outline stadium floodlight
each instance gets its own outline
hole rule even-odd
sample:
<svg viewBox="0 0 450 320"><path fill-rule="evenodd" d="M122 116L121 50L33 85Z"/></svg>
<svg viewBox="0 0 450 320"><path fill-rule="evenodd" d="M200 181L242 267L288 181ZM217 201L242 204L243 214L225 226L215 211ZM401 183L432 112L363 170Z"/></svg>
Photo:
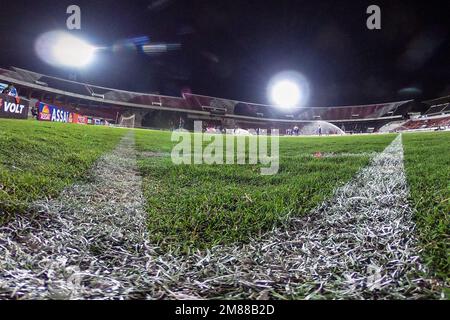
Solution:
<svg viewBox="0 0 450 320"><path fill-rule="evenodd" d="M95 52L97 48L83 40L72 35L66 32L58 31L52 31L44 34L39 37L36 42L36 49L37 53L43 60L52 65L76 68L81 68L86 66L93 61Z"/></svg>
<svg viewBox="0 0 450 320"><path fill-rule="evenodd" d="M297 84L291 81L287 80L281 80L283 81L276 82L273 86L271 90L271 96L274 103L278 106L285 108L291 108L295 106L299 103L301 96L300 89Z"/></svg>
<svg viewBox="0 0 450 320"><path fill-rule="evenodd" d="M291 71L286 71L280 73L273 77L269 83L268 90L269 100L278 107L285 109L291 109L295 107L300 107L306 103L309 96L309 86L305 78L299 73Z"/></svg>
<svg viewBox="0 0 450 320"><path fill-rule="evenodd" d="M53 55L57 62L61 64L66 66L77 67L82 67L90 63L92 60L96 49L92 46L84 41L73 36L66 34L62 34L55 43L52 49Z"/></svg>

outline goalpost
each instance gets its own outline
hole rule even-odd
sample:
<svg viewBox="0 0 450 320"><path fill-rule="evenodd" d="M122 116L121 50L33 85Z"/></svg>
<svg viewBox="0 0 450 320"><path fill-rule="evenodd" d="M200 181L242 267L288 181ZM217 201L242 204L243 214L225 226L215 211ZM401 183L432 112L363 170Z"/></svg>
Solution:
<svg viewBox="0 0 450 320"><path fill-rule="evenodd" d="M120 118L119 125L120 127L124 127L133 128L135 127L135 115L134 115L127 117L126 117L122 115Z"/></svg>

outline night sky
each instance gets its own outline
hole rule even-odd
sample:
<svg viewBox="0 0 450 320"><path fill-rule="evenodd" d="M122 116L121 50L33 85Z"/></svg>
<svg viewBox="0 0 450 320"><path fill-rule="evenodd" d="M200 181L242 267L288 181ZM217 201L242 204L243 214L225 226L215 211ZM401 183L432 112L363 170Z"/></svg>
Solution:
<svg viewBox="0 0 450 320"><path fill-rule="evenodd" d="M107 50L97 57L97 62L79 74L79 80L121 89L180 96L181 90L188 89L195 93L259 103L268 103L266 87L271 77L280 71L294 70L303 74L310 82L311 94L308 106L323 106L374 103L413 98L426 99L450 94L450 23L448 1L368 1L220 0L195 1L181 0L113 1L86 1L70 0L46 1L0 0L0 67L16 66L52 75L67 77L69 71L56 68L39 60L33 49L36 38L44 32L66 28L66 7L71 4L80 5L82 14L81 31L70 31L97 45L111 47L115 44L121 50ZM118 45L127 39L146 35L154 43L181 44L179 49L163 53L147 55ZM366 7L374 3L381 7L381 30L369 31L366 26Z"/></svg>

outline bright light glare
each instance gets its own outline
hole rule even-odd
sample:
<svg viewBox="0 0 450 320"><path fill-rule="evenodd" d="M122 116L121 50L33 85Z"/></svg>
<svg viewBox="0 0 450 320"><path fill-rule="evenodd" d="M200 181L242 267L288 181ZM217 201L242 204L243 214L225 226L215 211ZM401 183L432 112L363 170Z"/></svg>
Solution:
<svg viewBox="0 0 450 320"><path fill-rule="evenodd" d="M283 80L276 82L273 86L271 90L271 96L274 103L280 107L285 108L290 108L294 107L298 105L301 99L301 94L299 86L295 83L291 81L287 80Z"/></svg>
<svg viewBox="0 0 450 320"><path fill-rule="evenodd" d="M78 67L82 67L88 64L92 61L94 54L95 48L87 43L79 39L69 35L61 35L54 45L52 50L55 60L59 63L66 66Z"/></svg>
<svg viewBox="0 0 450 320"><path fill-rule="evenodd" d="M291 70L287 70L275 74L270 80L267 87L267 95L270 102L279 108L289 110L287 109L300 108L308 103L310 92L310 87L306 78L299 72Z"/></svg>
<svg viewBox="0 0 450 320"><path fill-rule="evenodd" d="M41 59L50 64L56 66L63 66L77 68L81 68L92 62L97 48L82 40L65 32L59 31L51 31L41 35L36 41L35 46L36 53Z"/></svg>

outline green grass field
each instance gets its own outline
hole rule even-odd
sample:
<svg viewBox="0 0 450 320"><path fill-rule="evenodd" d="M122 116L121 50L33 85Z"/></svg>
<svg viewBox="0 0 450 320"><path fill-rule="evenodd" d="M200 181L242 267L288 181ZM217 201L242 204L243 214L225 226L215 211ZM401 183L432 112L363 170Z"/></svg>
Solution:
<svg viewBox="0 0 450 320"><path fill-rule="evenodd" d="M125 131L103 127L73 125L32 121L21 121L0 119L0 223L6 221L12 214L24 212L31 202L46 197L56 197L62 189L76 181L85 178L86 170L90 168L98 157L115 146Z"/></svg>
<svg viewBox="0 0 450 320"><path fill-rule="evenodd" d="M139 169L143 177L143 190L147 200L148 224L152 242L172 248L179 247L182 251L248 240L286 222L289 217L302 216L332 194L334 189L350 180L358 170L369 163L371 152L380 152L394 139L395 135L349 136L341 137L297 137L280 138L280 167L278 175L264 176L259 174L260 165L173 165L170 158L170 151L175 143L170 141L170 132L135 130ZM0 120L0 224L19 214L23 214L33 201L47 197L56 197L67 186L86 177L86 172L100 156L114 147L127 130L120 129L28 121ZM450 152L450 132L404 134L405 165L411 190L411 200L417 210L416 217L418 232L424 250L423 255L427 263L438 276L445 279L449 277L449 266ZM313 158L312 154L317 151L336 154L351 153L344 157Z"/></svg>
<svg viewBox="0 0 450 320"><path fill-rule="evenodd" d="M416 221L418 228L419 237L425 250L423 255L428 266L442 278L450 278L450 254L449 250L450 238L450 132L434 132L432 133L415 133L405 134L403 138L404 142L405 166L411 191L411 198L416 210Z"/></svg>
<svg viewBox="0 0 450 320"><path fill-rule="evenodd" d="M186 248L197 247L203 248L217 244L227 244L238 241L244 241L253 236L263 233L287 221L288 217L304 215L330 195L336 186L347 181L363 166L369 162L370 156L362 153L382 151L393 139L394 135L373 136L298 138L287 137L280 139L280 168L278 174L270 176L260 176L260 164L256 165L172 165L170 155L160 157L144 156L140 158L139 165L144 178L144 192L148 200L149 226L154 241L161 245L182 246ZM140 151L169 151L175 143L170 143L170 133L145 131L137 131L137 146ZM315 158L311 155L316 151L340 153L354 153L354 156L343 157Z"/></svg>

